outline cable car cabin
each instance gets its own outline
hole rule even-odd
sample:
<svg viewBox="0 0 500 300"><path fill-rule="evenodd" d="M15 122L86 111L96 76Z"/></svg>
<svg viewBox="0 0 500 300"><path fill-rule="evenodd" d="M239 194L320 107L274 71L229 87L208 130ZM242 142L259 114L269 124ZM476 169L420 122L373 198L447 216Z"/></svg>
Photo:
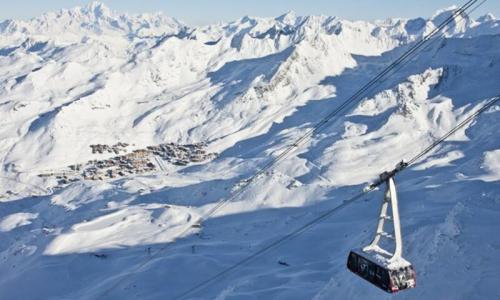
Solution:
<svg viewBox="0 0 500 300"><path fill-rule="evenodd" d="M416 274L413 267L409 262L405 261L400 262L396 267L388 265L379 259L375 259L370 255L360 250L352 250L349 255L347 265L348 269L352 272L385 291L389 293L395 293L402 290L416 287Z"/></svg>
<svg viewBox="0 0 500 300"><path fill-rule="evenodd" d="M416 274L413 267L408 261L403 258L403 245L398 207L398 201L395 183L393 178L396 171L405 164L401 162L394 172L386 172L380 175L380 180L377 184L386 183L386 189L379 215L375 235L371 243L363 248L351 251L348 257L347 266L349 270L385 291L392 293L407 289L416 287ZM380 245L382 239L394 242L394 250L392 253L382 248ZM393 235L386 231L386 222L392 222L393 231Z"/></svg>

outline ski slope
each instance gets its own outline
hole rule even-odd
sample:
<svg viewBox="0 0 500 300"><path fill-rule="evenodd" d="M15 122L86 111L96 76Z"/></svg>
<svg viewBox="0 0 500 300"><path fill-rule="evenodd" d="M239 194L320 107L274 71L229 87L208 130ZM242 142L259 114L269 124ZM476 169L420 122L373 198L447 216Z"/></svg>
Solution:
<svg viewBox="0 0 500 300"><path fill-rule="evenodd" d="M489 98L500 94L500 21L489 13L474 20L466 16L451 23L441 38L431 42L400 70L379 85L232 201L214 213L202 228L185 229L212 210L221 199L226 199L272 157L276 157L325 116L450 15L455 7L445 9L428 18L349 21L327 16L296 16L293 12L274 18L244 17L234 22L195 27L161 14L121 14L96 1L88 6L52 12L29 21L7 20L0 22L0 263L0 299L172 299L358 193L381 173L412 157L477 110ZM500 299L498 267L500 263L500 123L500 106L495 105L397 178L405 256L417 270L417 288L391 297L349 272L345 266L348 250L368 244L374 232L382 191L371 193L296 238L188 296L193 299ZM165 143L184 145L202 143L205 151L218 154L207 160L175 164L157 157L150 157L156 171L86 181L68 167L117 156L113 153L92 153L90 145L127 143L126 153ZM60 182L67 173L77 177L74 182Z"/></svg>

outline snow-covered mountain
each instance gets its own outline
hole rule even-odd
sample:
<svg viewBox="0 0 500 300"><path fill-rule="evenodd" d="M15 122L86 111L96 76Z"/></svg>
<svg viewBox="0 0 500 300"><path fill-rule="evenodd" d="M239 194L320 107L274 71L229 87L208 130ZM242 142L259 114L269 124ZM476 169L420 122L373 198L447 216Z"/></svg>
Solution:
<svg viewBox="0 0 500 300"><path fill-rule="evenodd" d="M202 229L184 230L192 221L210 210L221 199L228 198L241 180L250 177L273 156L277 155L417 41L432 31L457 8L445 9L426 19L394 19L373 22L349 21L327 16L296 16L293 12L274 18L244 17L234 22L194 27L160 14L122 15L97 2L88 6L50 13L29 21L0 21L0 258L0 299L169 299L310 220L328 208L334 207L398 162L413 155L475 111L487 98L500 94L500 20L489 14L474 20L465 15L450 24L440 39L434 40L407 64L339 117L231 203L216 213ZM418 288L401 294L401 299L494 299L500 296L495 284L500 278L495 269L500 263L500 238L495 229L500 225L500 175L499 106L495 106L398 178L406 258L414 263L418 276ZM192 296L197 299L374 299L391 298L345 270L347 250L367 243L374 229L381 193L377 192L340 212L305 234Z"/></svg>
<svg viewBox="0 0 500 300"><path fill-rule="evenodd" d="M47 13L40 17L27 22L23 21L9 20L0 23L0 32L4 35L9 36L7 40L28 38L29 37L38 37L49 40L56 40L62 42L78 42L87 35L98 36L127 36L131 38L135 37L139 38L169 34L173 34L183 30L185 26L176 20L168 17L162 14L144 14L136 16L130 16L126 14L120 14L113 12L106 6L97 2L95 2L85 7L78 7L74 9L63 9L56 13Z"/></svg>

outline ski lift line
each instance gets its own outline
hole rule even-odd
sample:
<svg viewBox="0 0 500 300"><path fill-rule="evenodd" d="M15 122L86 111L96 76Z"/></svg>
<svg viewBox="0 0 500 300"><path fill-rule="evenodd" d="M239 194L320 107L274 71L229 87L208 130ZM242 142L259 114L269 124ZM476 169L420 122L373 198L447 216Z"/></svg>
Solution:
<svg viewBox="0 0 500 300"><path fill-rule="evenodd" d="M366 84L358 91L316 124L277 157L273 158L256 172L253 176L249 178L237 192L227 199L223 199L204 216L200 220L201 223L209 218L229 201L235 198L239 195L258 178L287 156L294 150L299 147L315 133L321 132L332 118L336 116L355 100L363 95L377 84L381 83L385 76L397 67L403 64L401 67L410 61L407 58L418 53L417 51L425 44L435 36L458 16L462 15L470 8L480 0L470 0L458 9L449 17L414 46L413 46L397 59ZM474 10L487 1L483 0Z"/></svg>
<svg viewBox="0 0 500 300"><path fill-rule="evenodd" d="M404 64L409 63L406 58L420 49L422 45L426 43L439 32L455 19L456 16L462 14L480 0L469 0L444 21L430 33L419 42L408 50L398 59L387 67L373 79L371 80L356 93L345 101L340 107L335 109L310 129L287 149L285 151L265 165L251 177L234 193L228 198L221 200L203 216L198 219L197 223L193 225L198 225L205 221L221 208L228 202L241 194L258 178L270 169L277 163L287 156L291 152L298 147L321 127L325 125L335 116L359 96L362 95L377 83L381 83L381 79L396 67L402 63ZM138 271L150 261L167 248L166 246L163 246L132 270ZM133 272L129 272L122 277L102 294L100 295L98 299L106 295L121 284L126 277ZM177 236L183 236L193 229L191 224ZM352 203L356 198L355 196L353 201L348 200L343 203ZM342 203L341 207L347 206ZM488 1L484 0L483 3ZM369 190L364 193L372 190Z"/></svg>
<svg viewBox="0 0 500 300"><path fill-rule="evenodd" d="M421 152L409 160L408 163L400 163L396 169L392 171L384 173L379 180L374 183L369 185L361 192L337 206L323 213L319 216L304 225L280 238L243 259L213 276L199 283L190 289L172 299L177 300L182 299L191 294L218 280L225 275L248 263L257 257L267 252L283 243L288 241L300 235L316 224L324 220L329 217L337 211L344 208L360 199L365 195L375 190L375 188L385 182L386 179L395 175L399 172L403 171L409 166L414 164L419 159L448 138L491 107L500 100L500 95L491 98L478 110L430 145Z"/></svg>

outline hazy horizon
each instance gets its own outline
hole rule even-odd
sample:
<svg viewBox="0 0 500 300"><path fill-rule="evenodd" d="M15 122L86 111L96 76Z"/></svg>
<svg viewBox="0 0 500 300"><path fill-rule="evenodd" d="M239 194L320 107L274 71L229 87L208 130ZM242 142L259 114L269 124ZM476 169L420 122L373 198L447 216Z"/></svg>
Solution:
<svg viewBox="0 0 500 300"><path fill-rule="evenodd" d="M216 2L205 0L192 1L188 4L178 0L169 1L169 3L163 3L157 0L144 0L140 4L133 1L104 0L100 1L114 11L134 14L143 13L162 12L187 24L194 25L204 25L235 20L246 15L258 17L276 17L292 10L298 15L328 15L353 20L379 20L394 17L410 18L417 17L428 17L438 10L455 5L462 5L465 1L455 2L447 0L425 1L406 3L399 1L389 0L382 3L371 0L362 0L355 3L346 3L342 1L315 0L314 4L296 0L286 1L282 0L266 3L261 0L257 0L250 4L224 0L220 0ZM72 8L78 6L85 6L94 1L88 0L54 0L49 3L30 0L25 1L21 4L14 1L0 0L0 20L13 19L27 20L41 15L46 12L55 11L65 8ZM496 16L500 15L500 1L487 1L472 15L477 16L492 13Z"/></svg>

